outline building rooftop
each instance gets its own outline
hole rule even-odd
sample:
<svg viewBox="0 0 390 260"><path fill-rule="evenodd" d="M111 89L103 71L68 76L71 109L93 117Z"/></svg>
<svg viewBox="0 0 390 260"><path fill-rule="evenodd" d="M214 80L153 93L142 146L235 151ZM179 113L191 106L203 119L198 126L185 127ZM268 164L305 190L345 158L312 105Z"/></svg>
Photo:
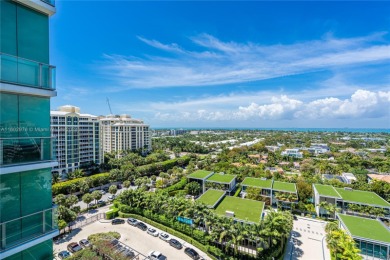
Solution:
<svg viewBox="0 0 390 260"><path fill-rule="evenodd" d="M233 181L236 177L236 175L224 174L214 173L211 177L207 178L207 181L215 182L220 183L224 183L228 184Z"/></svg>
<svg viewBox="0 0 390 260"><path fill-rule="evenodd" d="M332 197L337 198L341 198L340 194L338 194L336 190L333 187L333 186L328 185L314 184L315 189L316 189L320 196Z"/></svg>
<svg viewBox="0 0 390 260"><path fill-rule="evenodd" d="M347 229L352 236L355 237L363 238L376 241L384 242L390 245L390 231L378 220L365 218L341 214L337 214L340 220Z"/></svg>
<svg viewBox="0 0 390 260"><path fill-rule="evenodd" d="M218 206L215 210L217 214L226 216L226 211L230 211L234 212L234 218L242 220L256 223L260 223L262 213L264 208L264 202L253 200L238 198L239 197L226 196Z"/></svg>
<svg viewBox="0 0 390 260"><path fill-rule="evenodd" d="M272 189L276 191L289 192L297 193L295 192L297 192L295 183L293 183L283 182L275 181L274 180Z"/></svg>
<svg viewBox="0 0 390 260"><path fill-rule="evenodd" d="M241 185L250 186L261 188L271 189L272 187L272 180L270 179L266 180L258 178L248 177L246 177L241 184Z"/></svg>
<svg viewBox="0 0 390 260"><path fill-rule="evenodd" d="M200 170L198 170L188 175L187 178L197 179L201 179L203 180L209 176L212 172L210 171Z"/></svg>
<svg viewBox="0 0 390 260"><path fill-rule="evenodd" d="M225 195L225 192L220 190L210 189L209 189L198 198L197 201L199 201L209 206L214 207L217 202Z"/></svg>
<svg viewBox="0 0 390 260"><path fill-rule="evenodd" d="M377 180L384 181L388 183L390 183L390 175L373 174L368 174L369 178Z"/></svg>
<svg viewBox="0 0 390 260"><path fill-rule="evenodd" d="M379 206L390 207L390 203L389 203L382 198L380 196L373 192L364 191L356 190L346 190L342 188L334 188L340 195L344 201L346 201L370 205L375 205Z"/></svg>

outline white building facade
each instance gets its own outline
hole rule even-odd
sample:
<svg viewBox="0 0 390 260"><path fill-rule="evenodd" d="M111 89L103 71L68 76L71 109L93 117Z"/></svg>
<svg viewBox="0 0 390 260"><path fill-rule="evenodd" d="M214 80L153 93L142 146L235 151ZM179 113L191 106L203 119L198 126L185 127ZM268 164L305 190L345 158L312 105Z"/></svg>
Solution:
<svg viewBox="0 0 390 260"><path fill-rule="evenodd" d="M81 168L87 168L93 165L98 166L102 161L103 155L101 147L100 122L97 116L80 113L80 108L73 106L67 105L58 108L58 111L50 111L51 123L51 133L54 138L56 152L55 153L58 161L58 165L52 169L52 172L58 172L60 176Z"/></svg>
<svg viewBox="0 0 390 260"><path fill-rule="evenodd" d="M116 152L127 151L132 150L132 151L141 149L144 152L149 152L151 149L151 134L149 125L145 124L142 120L132 118L128 115L109 115L104 117L100 117L102 138L102 143L103 153Z"/></svg>

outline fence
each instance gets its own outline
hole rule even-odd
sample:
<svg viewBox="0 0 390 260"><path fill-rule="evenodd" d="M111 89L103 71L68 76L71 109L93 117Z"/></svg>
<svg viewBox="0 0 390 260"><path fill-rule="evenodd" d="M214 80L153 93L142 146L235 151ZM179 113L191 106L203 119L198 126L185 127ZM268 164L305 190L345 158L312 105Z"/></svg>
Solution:
<svg viewBox="0 0 390 260"><path fill-rule="evenodd" d="M99 213L95 215L80 221L72 222L68 227L71 229L81 228L85 226L95 222L101 219L105 219L105 213Z"/></svg>

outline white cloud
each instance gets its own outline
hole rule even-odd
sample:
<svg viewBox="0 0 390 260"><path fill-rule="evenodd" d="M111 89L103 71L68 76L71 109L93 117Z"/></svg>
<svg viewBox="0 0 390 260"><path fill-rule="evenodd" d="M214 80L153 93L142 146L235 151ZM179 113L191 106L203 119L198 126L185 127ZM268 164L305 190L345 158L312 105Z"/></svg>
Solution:
<svg viewBox="0 0 390 260"><path fill-rule="evenodd" d="M260 104L253 102L247 105L233 106L219 110L211 101L211 97L205 99L179 103L165 103L165 106L160 106L160 110L165 111L156 113L154 119L156 121L190 122L203 121L223 121L236 120L240 121L255 120L307 120L330 119L344 119L385 118L390 119L390 91L373 91L358 89L347 98L343 99L332 97L320 98L312 100L302 100L298 98L292 98L287 95L273 96L268 96L268 101ZM236 94L235 99L245 103L245 94L243 101ZM216 97L216 101L224 99L221 97ZM233 97L224 97L228 100Z"/></svg>
<svg viewBox="0 0 390 260"><path fill-rule="evenodd" d="M337 39L328 35L321 40L309 41L286 45L279 44L271 45L265 45L254 43L223 42L211 35L202 34L189 39L198 47L192 51L174 43L165 44L153 39L147 39L143 37L137 37L144 43L163 52L160 56L129 57L113 54L106 54L102 70L117 81L120 86L113 91L135 88L176 87L191 86L205 86L254 81L310 72L318 70L330 70L351 65L384 63L390 61L390 44L383 39L384 32L363 37L342 39ZM166 56L166 53L175 54Z"/></svg>

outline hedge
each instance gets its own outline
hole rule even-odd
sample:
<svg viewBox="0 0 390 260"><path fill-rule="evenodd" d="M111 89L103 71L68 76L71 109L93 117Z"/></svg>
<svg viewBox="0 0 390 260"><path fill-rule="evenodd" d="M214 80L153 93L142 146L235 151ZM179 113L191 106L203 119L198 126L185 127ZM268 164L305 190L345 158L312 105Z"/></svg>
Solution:
<svg viewBox="0 0 390 260"><path fill-rule="evenodd" d="M118 208L114 208L106 212L106 219L112 219L116 217L117 216L118 216L119 209Z"/></svg>
<svg viewBox="0 0 390 260"><path fill-rule="evenodd" d="M242 189L241 185L239 184L238 183L238 187L234 195L234 197L238 197Z"/></svg>
<svg viewBox="0 0 390 260"><path fill-rule="evenodd" d="M183 188L186 186L187 182L187 178L185 177L183 177L180 181L175 184L163 189L161 189L169 193L173 191L185 189Z"/></svg>
<svg viewBox="0 0 390 260"><path fill-rule="evenodd" d="M161 230L171 234L182 239L198 248L202 251L207 253L208 256L212 259L217 259L212 255L209 253L220 250L212 246L206 246L194 239L176 230L169 227L167 227L159 223L137 214L125 213L119 212L119 217L124 218L133 218L138 219ZM196 231L198 230L194 230L194 232Z"/></svg>

